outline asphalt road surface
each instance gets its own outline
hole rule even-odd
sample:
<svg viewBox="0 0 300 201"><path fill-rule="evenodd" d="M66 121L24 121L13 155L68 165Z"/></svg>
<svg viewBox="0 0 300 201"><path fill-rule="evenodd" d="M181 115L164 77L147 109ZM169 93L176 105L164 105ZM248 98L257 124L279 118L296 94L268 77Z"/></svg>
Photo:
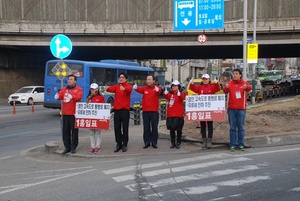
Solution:
<svg viewBox="0 0 300 201"><path fill-rule="evenodd" d="M250 201L256 200L273 201L300 201L300 145L295 145L249 149L244 152L238 151L232 153L225 149L217 149L205 150L198 153L145 155L141 156L130 156L99 158L87 158L57 155L44 152L44 145L47 141L60 139L59 117L58 110L44 109L41 105L35 107L35 112L31 113L31 106L22 106L17 108L17 115L12 115L10 106L0 106L0 201L27 201L37 200L41 201L58 200L68 201L95 200L107 201L124 200L156 200L173 201L224 200L233 201L237 200Z"/></svg>

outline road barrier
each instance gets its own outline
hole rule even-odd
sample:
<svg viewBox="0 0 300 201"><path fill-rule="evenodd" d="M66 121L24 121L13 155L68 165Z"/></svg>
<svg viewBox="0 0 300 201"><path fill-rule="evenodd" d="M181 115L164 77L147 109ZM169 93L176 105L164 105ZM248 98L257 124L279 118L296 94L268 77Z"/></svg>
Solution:
<svg viewBox="0 0 300 201"><path fill-rule="evenodd" d="M15 116L16 112L16 104L14 100L13 102L13 113Z"/></svg>
<svg viewBox="0 0 300 201"><path fill-rule="evenodd" d="M34 113L34 100L32 100L32 113Z"/></svg>

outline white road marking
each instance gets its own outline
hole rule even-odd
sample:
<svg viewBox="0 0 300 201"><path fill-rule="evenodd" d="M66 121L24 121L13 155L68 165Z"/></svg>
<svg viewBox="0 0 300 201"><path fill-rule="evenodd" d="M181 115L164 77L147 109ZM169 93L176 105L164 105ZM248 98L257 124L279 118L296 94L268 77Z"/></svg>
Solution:
<svg viewBox="0 0 300 201"><path fill-rule="evenodd" d="M142 177L142 176L146 177L150 177L164 174L180 172L202 168L209 167L217 165L226 164L236 162L248 161L251 160L251 159L243 157L238 157L240 158L235 158L222 160L209 162L196 164L192 165L188 165L179 167L172 168L168 168L157 170L152 171L144 172L140 175L130 174L121 176L113 177L114 180L118 182L121 182L130 180L134 180L136 176L138 176Z"/></svg>
<svg viewBox="0 0 300 201"><path fill-rule="evenodd" d="M164 196L169 194L170 195L179 194L194 195L198 195L216 191L220 188L217 187L226 186L238 186L264 180L267 180L272 179L268 176L252 176L241 179L231 180L228 181L213 183L213 184L205 186L192 187L181 189L170 190L170 191L156 193L144 196L143 198L147 200L147 199L152 198L160 198Z"/></svg>
<svg viewBox="0 0 300 201"><path fill-rule="evenodd" d="M241 194L233 194L235 195L231 195L226 197L223 197L215 198L208 201L216 201L225 199L230 198L235 198L243 195Z"/></svg>
<svg viewBox="0 0 300 201"><path fill-rule="evenodd" d="M17 185L11 189L5 190L0 192L0 195L11 192L22 189L30 187L39 185L51 182L62 179L75 176L86 173L97 170L95 169L91 169L89 170L88 170L76 173L70 174L68 174L64 176L62 176L55 178L43 181L35 183L27 184ZM7 188L5 187L0 187L3 188Z"/></svg>
<svg viewBox="0 0 300 201"><path fill-rule="evenodd" d="M183 159L167 161L163 162L155 163L151 163L140 165L129 166L120 168L113 169L105 171L102 171L106 174L113 174L125 172L134 170L139 169L146 169L151 168L164 166L169 165L186 163L190 162L194 162L202 160L213 159L217 159L232 156L229 154L225 154L221 153L219 154L211 154L209 155L196 157Z"/></svg>
<svg viewBox="0 0 300 201"><path fill-rule="evenodd" d="M214 177L223 176L237 173L259 169L259 167L255 165L244 165L246 166L241 166L237 168L231 169L227 169L215 171L206 172L199 174L195 174L180 176L172 178L168 178L155 181L146 183L144 181L143 183L126 185L125 187L129 189L131 191L137 191L139 187L142 190L146 190L164 186L172 185L184 182L186 182L204 179Z"/></svg>
<svg viewBox="0 0 300 201"><path fill-rule="evenodd" d="M0 160L2 160L14 157L15 156L8 156L0 158Z"/></svg>
<svg viewBox="0 0 300 201"><path fill-rule="evenodd" d="M237 155L240 156L249 156L260 155L269 154L278 153L278 152L280 153L285 152L296 151L300 150L300 148L292 148L290 149L284 149L269 151L254 153L248 153Z"/></svg>
<svg viewBox="0 0 300 201"><path fill-rule="evenodd" d="M42 171L28 172L22 172L7 174L0 174L0 177L5 176L19 175L32 174L47 173L53 172L64 171L74 170L89 169L94 167L92 166L88 166L84 167L72 168L62 169L46 170Z"/></svg>
<svg viewBox="0 0 300 201"><path fill-rule="evenodd" d="M300 187L295 187L297 188L290 189L289 191L300 192Z"/></svg>

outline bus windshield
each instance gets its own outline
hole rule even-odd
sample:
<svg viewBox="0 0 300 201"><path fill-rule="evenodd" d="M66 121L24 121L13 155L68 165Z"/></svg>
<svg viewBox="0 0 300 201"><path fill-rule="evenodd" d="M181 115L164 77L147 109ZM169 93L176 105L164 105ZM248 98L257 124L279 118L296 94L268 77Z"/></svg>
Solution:
<svg viewBox="0 0 300 201"><path fill-rule="evenodd" d="M114 94L103 91L104 86L110 86L118 83L118 75L122 72L128 75L127 83L132 85L135 83L138 85L142 85L146 84L146 77L151 74L155 74L153 68L140 66L137 62L132 62L116 60L101 60L100 62L96 62L73 60L64 60L64 63L71 69L71 73L77 77L77 85L83 88L83 96L81 102L84 102L89 92L89 88L91 83L96 83L99 85L99 89L104 95L106 102L113 105L114 99ZM54 95L60 90L62 85L67 87L67 81L66 77L61 81L52 71L54 67L58 64L59 60L51 60L46 63L44 84L45 88L44 99L44 107L49 108L56 108L61 109L60 101L54 100ZM141 103L142 95L133 90L131 94L131 101L130 103L132 107L136 102Z"/></svg>

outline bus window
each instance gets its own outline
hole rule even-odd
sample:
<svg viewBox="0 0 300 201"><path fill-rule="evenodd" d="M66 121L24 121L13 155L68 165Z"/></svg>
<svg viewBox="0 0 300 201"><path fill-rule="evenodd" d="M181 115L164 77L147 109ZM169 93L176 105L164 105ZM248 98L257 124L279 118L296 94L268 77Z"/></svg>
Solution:
<svg viewBox="0 0 300 201"><path fill-rule="evenodd" d="M115 69L99 68L95 67L91 67L90 70L90 79L91 83L95 82L96 83L100 86L104 86L106 85L108 86L116 84L116 82L117 70Z"/></svg>
<svg viewBox="0 0 300 201"><path fill-rule="evenodd" d="M133 85L135 83L140 86L146 84L146 79L149 74L147 71L139 71L133 70L129 70L127 71L128 77L127 83L128 81L128 83Z"/></svg>

